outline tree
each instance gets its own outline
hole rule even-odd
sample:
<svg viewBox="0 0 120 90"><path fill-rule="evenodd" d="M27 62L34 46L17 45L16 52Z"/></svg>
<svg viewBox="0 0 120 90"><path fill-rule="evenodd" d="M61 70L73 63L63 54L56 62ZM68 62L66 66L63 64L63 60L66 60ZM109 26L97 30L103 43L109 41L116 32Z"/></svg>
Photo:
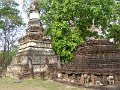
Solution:
<svg viewBox="0 0 120 90"><path fill-rule="evenodd" d="M111 22L110 26L108 30L108 33L107 38L113 38L115 43L116 44L120 44L120 2L117 2L116 7L116 12L115 10L116 18L113 22L112 20L112 24Z"/></svg>
<svg viewBox="0 0 120 90"><path fill-rule="evenodd" d="M3 56L2 52L0 52L0 68L2 65L2 60Z"/></svg>
<svg viewBox="0 0 120 90"><path fill-rule="evenodd" d="M18 9L17 8L18 4L13 0L4 0L0 1L0 23L1 37L3 41L2 40L4 48L3 53L3 62L2 60L3 65L1 66L6 67L9 55L10 42L12 37L11 38L11 34L15 29L23 24L22 21L22 19L20 15L18 14L20 13Z"/></svg>
<svg viewBox="0 0 120 90"><path fill-rule="evenodd" d="M16 46L12 47L12 48L9 52L9 56L6 56L9 58L7 62L7 64L11 64L10 63L15 55L18 49L18 46ZM0 67L4 66L3 65L3 61L2 63L3 57L3 53L4 52L0 51Z"/></svg>
<svg viewBox="0 0 120 90"><path fill-rule="evenodd" d="M60 57L62 61L68 62L72 59L73 55L74 54L72 54L78 44L86 40L86 37L97 36L98 36L97 33L93 33L88 30L87 28L90 28L92 24L92 20L94 19L96 27L102 26L101 27L103 36L104 35L106 35L108 31L106 31L110 28L110 24L111 22L116 20L117 19L116 8L117 10L116 6L117 4L115 0L39 0L41 4L40 3L41 9L41 16L42 22L46 25L46 29L45 31L47 35L51 36L53 49L55 50L56 54L58 54Z"/></svg>
<svg viewBox="0 0 120 90"><path fill-rule="evenodd" d="M120 25L114 24L110 26L112 27L109 29L108 39L109 38L113 38L115 43L116 44L120 44Z"/></svg>

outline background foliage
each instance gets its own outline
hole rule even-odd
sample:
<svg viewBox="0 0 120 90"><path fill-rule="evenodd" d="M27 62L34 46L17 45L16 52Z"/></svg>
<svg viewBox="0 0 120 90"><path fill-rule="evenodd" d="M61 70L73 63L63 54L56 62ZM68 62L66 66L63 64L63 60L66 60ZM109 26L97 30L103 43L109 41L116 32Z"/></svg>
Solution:
<svg viewBox="0 0 120 90"><path fill-rule="evenodd" d="M18 3L17 3L13 0L0 0L0 43L3 43L1 44L0 45L2 45L1 49L0 47L2 57L1 61L1 65L2 67L6 67L9 62L13 52L11 52L13 45L14 47L14 42L16 42L16 38L15 35L16 37L16 32L15 32L17 28L21 26L22 25L23 25L22 19L20 15L20 11L18 9Z"/></svg>
<svg viewBox="0 0 120 90"><path fill-rule="evenodd" d="M17 45L16 47L15 47L10 51L9 52L9 56L7 56L8 58L7 62L4 62L4 64L9 65L11 62L14 56L15 56L18 49ZM1 51L0 52L0 67L1 67L3 63L2 59L3 61L3 53L5 52Z"/></svg>
<svg viewBox="0 0 120 90"><path fill-rule="evenodd" d="M77 45L82 42L87 40L87 38L94 36L101 38L113 38L118 41L120 41L120 37L118 33L116 31L120 32L118 23L117 27L113 24L110 23L113 22L119 21L120 11L120 5L118 1L118 3L114 0L38 0L40 1L41 11L41 18L42 22L46 25L46 29L45 31L47 35L51 36L52 40L52 43L54 51L60 56L61 60L65 62L69 62L73 57L73 52L76 48ZM102 36L100 36L96 33L93 33L88 30L88 28L90 28L92 24L92 20L94 19L96 27L98 28L101 27L102 32ZM113 36L113 32L115 33ZM118 39L115 39L116 38Z"/></svg>

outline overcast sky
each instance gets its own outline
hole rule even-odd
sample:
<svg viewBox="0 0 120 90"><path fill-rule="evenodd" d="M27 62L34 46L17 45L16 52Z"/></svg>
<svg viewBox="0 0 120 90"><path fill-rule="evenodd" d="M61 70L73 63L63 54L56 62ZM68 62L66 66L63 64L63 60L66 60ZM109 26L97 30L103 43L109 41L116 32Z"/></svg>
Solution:
<svg viewBox="0 0 120 90"><path fill-rule="evenodd" d="M22 6L23 8L23 0L15 0L19 5L19 7L18 7L20 11L24 21L26 24L28 22L28 18L26 13L24 12Z"/></svg>

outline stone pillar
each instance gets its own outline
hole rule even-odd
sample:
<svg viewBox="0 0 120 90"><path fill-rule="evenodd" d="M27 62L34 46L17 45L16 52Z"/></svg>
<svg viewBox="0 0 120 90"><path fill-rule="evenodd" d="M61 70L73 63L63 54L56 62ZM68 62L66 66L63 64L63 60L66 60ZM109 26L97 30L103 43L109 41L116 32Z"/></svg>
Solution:
<svg viewBox="0 0 120 90"><path fill-rule="evenodd" d="M118 83L118 75L116 74L114 75L115 79L114 77L115 81L115 85L117 81Z"/></svg>
<svg viewBox="0 0 120 90"><path fill-rule="evenodd" d="M65 81L68 81L68 75L69 74L65 73Z"/></svg>
<svg viewBox="0 0 120 90"><path fill-rule="evenodd" d="M108 85L107 76L105 75L104 74L102 79L103 83L102 81L103 85L106 85L104 86Z"/></svg>
<svg viewBox="0 0 120 90"><path fill-rule="evenodd" d="M80 83L83 84L84 84L84 75L82 74L80 78Z"/></svg>
<svg viewBox="0 0 120 90"><path fill-rule="evenodd" d="M74 81L76 81L76 75L74 73L72 76Z"/></svg>
<svg viewBox="0 0 120 90"><path fill-rule="evenodd" d="M30 74L31 78L34 78L34 74L33 69L32 60L33 59L29 58L29 66Z"/></svg>
<svg viewBox="0 0 120 90"><path fill-rule="evenodd" d="M91 79L92 85L93 85L97 84L95 83L97 80L97 76L93 75L91 75Z"/></svg>

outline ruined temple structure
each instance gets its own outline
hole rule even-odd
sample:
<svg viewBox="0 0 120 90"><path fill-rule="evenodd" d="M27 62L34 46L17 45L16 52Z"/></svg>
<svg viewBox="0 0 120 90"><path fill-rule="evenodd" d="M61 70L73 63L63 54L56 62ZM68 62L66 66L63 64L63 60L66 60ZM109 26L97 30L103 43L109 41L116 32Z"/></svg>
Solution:
<svg viewBox="0 0 120 90"><path fill-rule="evenodd" d="M29 13L30 13L29 16L29 20L28 25L26 29L26 35L20 39L19 40L19 49L12 61L10 65L7 68L7 76L13 77L16 78L23 77L28 74L30 74L31 71L34 75L41 72L42 72L46 70L46 63L45 65L46 60L49 60L49 63L53 63L57 62L57 57L52 49L51 42L50 38L47 38L44 34L44 30L41 23L39 19L39 4L35 1L31 3Z"/></svg>
<svg viewBox="0 0 120 90"><path fill-rule="evenodd" d="M115 42L111 42L107 40L103 39L96 39L93 37L91 38L90 38L85 42L82 44L78 45L75 52L74 53L74 57L70 63L62 64L64 65L60 67L62 68L57 71L59 71L58 73L59 79L63 80L61 81L73 82L79 84L86 85L114 85L120 82L120 49L118 49L116 44L113 43ZM91 28L90 29L91 32L96 32L100 30L94 25L94 21L93 20L93 24Z"/></svg>
<svg viewBox="0 0 120 90"><path fill-rule="evenodd" d="M113 82L114 84L119 81L120 81L120 51L117 47L113 42L110 42L106 40L89 40L83 44L80 44L77 48L77 49L74 53L74 57L72 61L68 64L64 64L60 71L64 77L65 81L67 78L67 81L75 80L81 82L82 84L89 83L96 84L98 80L98 82L104 85L108 85L111 81L111 84ZM111 79L111 80L109 83L109 76ZM74 80L73 78L74 75ZM88 79L85 79L86 78Z"/></svg>

